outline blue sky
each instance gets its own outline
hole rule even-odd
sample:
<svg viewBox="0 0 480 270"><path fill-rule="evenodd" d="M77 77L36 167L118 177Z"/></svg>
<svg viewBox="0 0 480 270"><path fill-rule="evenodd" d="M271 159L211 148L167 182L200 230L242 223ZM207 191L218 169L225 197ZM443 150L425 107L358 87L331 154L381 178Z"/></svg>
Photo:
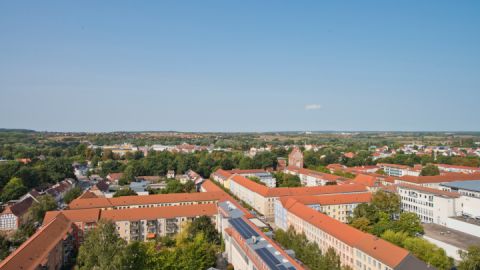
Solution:
<svg viewBox="0 0 480 270"><path fill-rule="evenodd" d="M0 127L60 131L171 130L186 131L269 131L302 130L480 130L480 1L0 1Z"/></svg>

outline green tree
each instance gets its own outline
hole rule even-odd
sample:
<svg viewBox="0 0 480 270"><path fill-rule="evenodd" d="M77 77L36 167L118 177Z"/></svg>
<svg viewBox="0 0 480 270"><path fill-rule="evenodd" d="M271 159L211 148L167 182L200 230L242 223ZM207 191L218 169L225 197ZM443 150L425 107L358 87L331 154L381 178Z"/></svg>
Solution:
<svg viewBox="0 0 480 270"><path fill-rule="evenodd" d="M118 262L118 270L143 270L152 269L152 265L149 265L147 250L148 246L142 243L137 241L133 241L127 245L117 260Z"/></svg>
<svg viewBox="0 0 480 270"><path fill-rule="evenodd" d="M353 227L366 232L371 232L372 230L372 228L370 220L366 217L358 217L360 218L356 218L349 224Z"/></svg>
<svg viewBox="0 0 480 270"><path fill-rule="evenodd" d="M391 217L392 217L399 214L400 212L400 198L398 194L382 191L384 190L378 190L372 197L371 205L373 206L376 212L382 212L386 213Z"/></svg>
<svg viewBox="0 0 480 270"><path fill-rule="evenodd" d="M399 219L395 222L393 226L395 231L400 231L405 232L410 236L416 236L416 235L424 232L423 227L419 218L415 213L407 212L403 212L405 213L401 213Z"/></svg>
<svg viewBox="0 0 480 270"><path fill-rule="evenodd" d="M433 176L441 174L437 166L431 164L422 168L421 173L422 176Z"/></svg>
<svg viewBox="0 0 480 270"><path fill-rule="evenodd" d="M82 194L82 190L79 186L75 187L66 192L63 199L66 204L68 204L72 201L78 197Z"/></svg>
<svg viewBox="0 0 480 270"><path fill-rule="evenodd" d="M215 227L212 222L210 217L206 216L201 216L193 221L190 225L188 231L189 236L192 240L198 233L203 233L206 240L210 243L218 245L220 244L220 240L219 235Z"/></svg>
<svg viewBox="0 0 480 270"><path fill-rule="evenodd" d="M126 242L118 236L114 223L110 221L102 220L98 222L98 223L96 228L88 232L83 243L80 247L77 259L77 264L80 270L100 269L109 270L115 270L120 268L122 261L128 261L127 259L122 257L126 246Z"/></svg>
<svg viewBox="0 0 480 270"><path fill-rule="evenodd" d="M47 211L55 210L58 206L55 200L52 196L48 195L43 195L37 198L38 202L34 202L28 211L28 215L31 217L34 222L40 222L43 220L44 216Z"/></svg>
<svg viewBox="0 0 480 270"><path fill-rule="evenodd" d="M10 200L17 199L23 195L27 192L27 189L24 185L22 179L21 179L17 177L12 177L9 181L4 187L0 196L3 202L6 202Z"/></svg>
<svg viewBox="0 0 480 270"><path fill-rule="evenodd" d="M137 195L137 193L131 189L129 188L123 188L125 189L120 189L116 191L113 195L113 197L129 196L133 196Z"/></svg>
<svg viewBox="0 0 480 270"><path fill-rule="evenodd" d="M466 250L468 251L460 251L460 256L462 260L459 264L458 267L459 270L480 270L480 246L471 246Z"/></svg>

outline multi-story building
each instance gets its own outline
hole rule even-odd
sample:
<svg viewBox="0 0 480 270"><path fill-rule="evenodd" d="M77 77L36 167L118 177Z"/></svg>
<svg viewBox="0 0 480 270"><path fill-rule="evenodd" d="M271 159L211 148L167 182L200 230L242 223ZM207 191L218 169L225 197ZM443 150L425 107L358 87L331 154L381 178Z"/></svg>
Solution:
<svg viewBox="0 0 480 270"><path fill-rule="evenodd" d="M282 207L286 210L286 219L278 222L275 219L275 224L279 227L287 228L292 227L296 233L304 233L309 241L315 242L324 253L330 248L333 248L336 253L340 258L341 264L350 267L355 270L363 270L367 269L374 270L409 270L414 269L418 270L431 269L429 266L412 255L406 250L377 237L363 232L336 220L309 207L299 202L295 198L284 199Z"/></svg>
<svg viewBox="0 0 480 270"><path fill-rule="evenodd" d="M444 173L434 176L412 176L394 177L394 184L408 184L417 185L434 188L438 189L442 189L441 184L452 182L466 181L473 180L480 180L480 174L450 173Z"/></svg>
<svg viewBox="0 0 480 270"><path fill-rule="evenodd" d="M391 176L397 177L408 176L419 176L421 172L421 168L414 168L407 166L403 165L393 164L378 163L377 166L384 170L385 174Z"/></svg>
<svg viewBox="0 0 480 270"><path fill-rule="evenodd" d="M276 180L272 175L271 173L261 169L252 169L246 170L234 169L227 172L234 174L238 174L247 177L256 177L263 183L268 187L276 187Z"/></svg>
<svg viewBox="0 0 480 270"><path fill-rule="evenodd" d="M449 191L457 192L462 195L472 197L480 198L480 180L472 180L470 181L458 181L440 184L440 188L444 190Z"/></svg>
<svg viewBox="0 0 480 270"><path fill-rule="evenodd" d="M447 218L456 215L456 199L461 196L457 193L420 186L414 185L401 184L396 187L401 200L401 207L402 211L416 213L422 222L427 223L433 223L445 226L447 222Z"/></svg>
<svg viewBox="0 0 480 270"><path fill-rule="evenodd" d="M217 208L213 202L208 204L186 205L140 208L118 209L107 210L97 209L87 209L73 210L53 211L47 212L43 223L47 223L61 213L74 223L79 230L76 238L81 241L85 232L95 227L97 222L101 219L110 220L114 222L119 236L128 241L145 241L149 239L153 239L159 236L173 235L179 232L183 228L183 224L201 216L208 216L212 218L212 222L216 220Z"/></svg>
<svg viewBox="0 0 480 270"><path fill-rule="evenodd" d="M188 193L164 194L160 194L144 196L125 196L113 198L85 198L73 200L69 205L69 209L87 209L91 208L112 209L144 208L153 207L184 205L206 204L211 203L215 203L224 198L226 193L222 191L223 192L210 192Z"/></svg>
<svg viewBox="0 0 480 270"><path fill-rule="evenodd" d="M285 173L299 176L302 185L304 186L313 187L318 186L322 186L333 183L341 182L346 180L345 178L335 175L330 174L297 167L293 166L288 166L284 171Z"/></svg>
<svg viewBox="0 0 480 270"><path fill-rule="evenodd" d="M219 204L218 208L219 212L217 220L217 228L222 235L222 239L224 239L225 251L228 262L232 264L235 269L250 270L274 270L278 269L293 270L300 270L304 268L287 254L287 253L253 224L249 219L244 216L244 211L240 210L238 206L229 201L226 201Z"/></svg>
<svg viewBox="0 0 480 270"><path fill-rule="evenodd" d="M293 198L307 206L315 210L323 213L341 222L347 222L349 217L351 217L355 208L362 203L369 203L372 197L372 193L354 193L352 194L337 194L314 196L303 196L283 197L276 201L274 205L275 221L282 221L282 229L286 230L286 212L283 206L288 199Z"/></svg>
<svg viewBox="0 0 480 270"><path fill-rule="evenodd" d="M252 207L258 212L263 215L269 220L274 220L274 203L278 198L288 196L313 195L338 194L357 193L363 193L368 192L367 188L363 185L354 184L336 185L310 187L278 188L269 188L253 181L240 175L233 175L229 180L229 188L232 193L240 199Z"/></svg>
<svg viewBox="0 0 480 270"><path fill-rule="evenodd" d="M28 269L41 270L45 269L52 270L57 270L72 263L71 261L74 255L75 244L74 233L76 229L70 220L63 215L59 214L49 222L45 224L28 239L0 263L0 270L11 270Z"/></svg>
<svg viewBox="0 0 480 270"><path fill-rule="evenodd" d="M296 167L299 168L303 168L304 163L303 160L303 154L299 147L294 147L288 157L288 166Z"/></svg>

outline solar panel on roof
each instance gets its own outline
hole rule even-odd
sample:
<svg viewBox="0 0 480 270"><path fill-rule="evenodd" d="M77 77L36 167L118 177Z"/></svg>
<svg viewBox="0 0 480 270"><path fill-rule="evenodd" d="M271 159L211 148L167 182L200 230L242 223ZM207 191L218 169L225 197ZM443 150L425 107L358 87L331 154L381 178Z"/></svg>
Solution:
<svg viewBox="0 0 480 270"><path fill-rule="evenodd" d="M272 269L279 269L278 266L280 263L277 258L270 253L266 248L261 248L256 250L257 253L266 264Z"/></svg>
<svg viewBox="0 0 480 270"><path fill-rule="evenodd" d="M251 228L243 219L239 218L235 218L229 220L230 223L241 236L245 239L249 239L253 236L254 236L258 237L259 235L256 231Z"/></svg>

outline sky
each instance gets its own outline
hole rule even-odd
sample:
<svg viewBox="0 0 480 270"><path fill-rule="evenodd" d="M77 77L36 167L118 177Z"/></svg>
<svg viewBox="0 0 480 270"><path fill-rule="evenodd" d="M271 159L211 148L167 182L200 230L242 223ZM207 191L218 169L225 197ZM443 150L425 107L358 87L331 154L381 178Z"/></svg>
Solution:
<svg viewBox="0 0 480 270"><path fill-rule="evenodd" d="M0 1L0 128L23 128L44 131L84 131L88 132L173 130L180 131L319 131L326 130L361 131L480 131L480 1L185 1Z"/></svg>

